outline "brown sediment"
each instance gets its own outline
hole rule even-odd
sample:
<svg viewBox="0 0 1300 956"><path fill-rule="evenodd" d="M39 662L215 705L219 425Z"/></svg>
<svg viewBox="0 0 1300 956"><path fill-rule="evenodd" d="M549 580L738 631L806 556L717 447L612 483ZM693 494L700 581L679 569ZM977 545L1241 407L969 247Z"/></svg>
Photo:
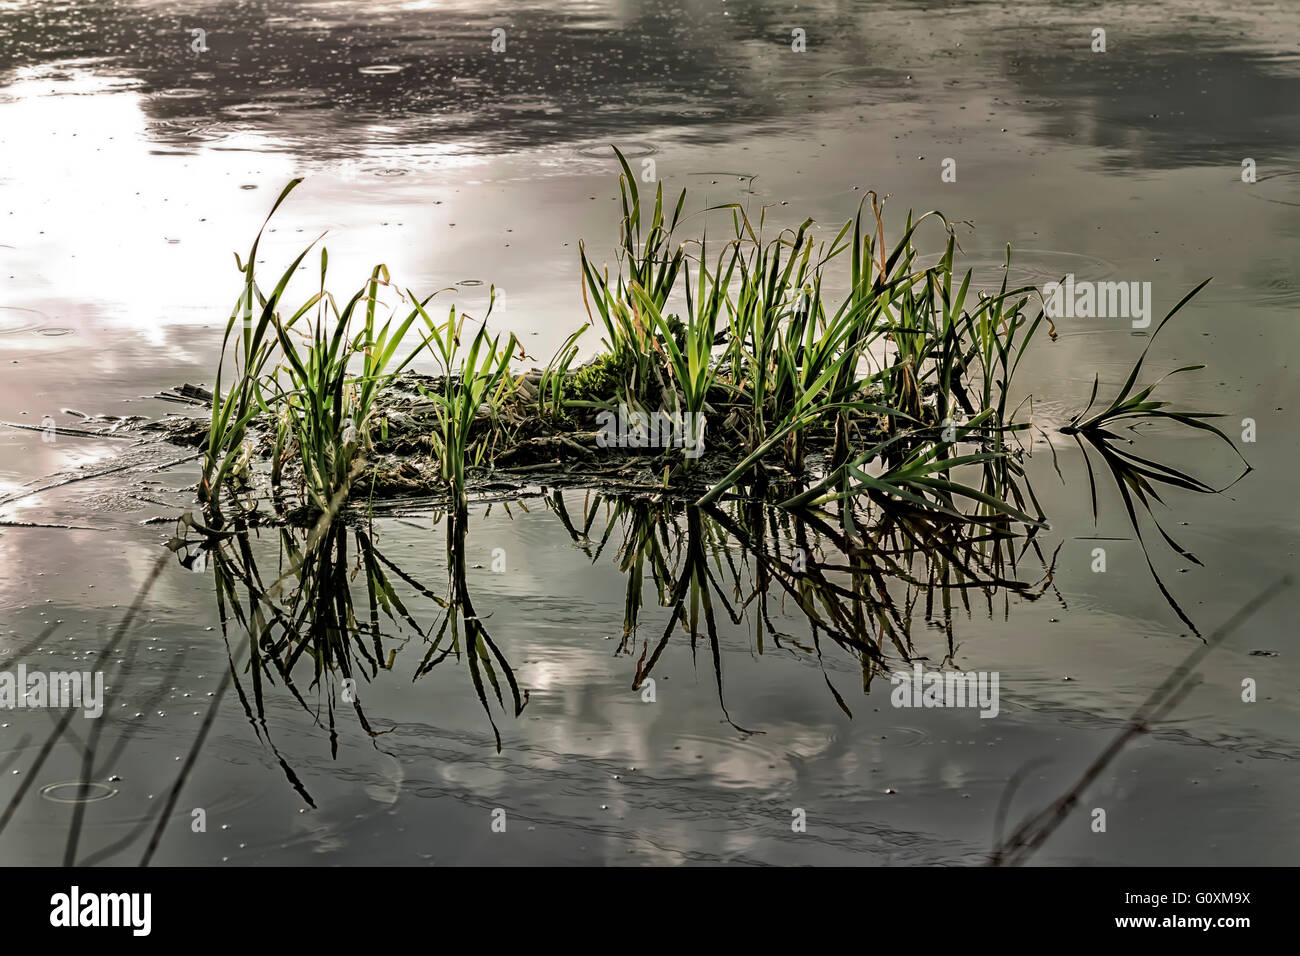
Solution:
<svg viewBox="0 0 1300 956"><path fill-rule="evenodd" d="M731 470L748 453L742 407L726 401L728 393L719 387L717 402L706 410L705 453L688 461L685 447L603 447L596 408L568 408L563 416L542 415L537 403L539 370L520 375L510 396L499 405L495 416L482 409L472 429L472 440L485 440L486 450L482 463L469 471L466 490L470 494L535 487L590 487L693 498ZM376 502L408 498L442 498L450 492L441 476L430 435L437 426L436 405L425 396L446 389L446 379L407 371L393 380L377 399L360 451L366 463L352 491L353 500ZM190 448L202 448L208 441L209 419L170 414L161 419L132 423L131 433ZM269 467L274 449L273 428L264 415L250 421L247 444L252 461ZM834 438L831 429L812 427L805 434L809 464L817 464L830 449ZM170 392L201 404L205 399L191 386L178 386ZM277 509L292 521L299 510L297 500L287 500ZM772 462L766 467L776 481L797 477ZM286 459L283 486L293 486L294 461ZM879 423L864 416L861 424L866 434L877 433ZM269 486L252 489L257 497L273 497ZM570 382L582 370L568 374Z"/></svg>

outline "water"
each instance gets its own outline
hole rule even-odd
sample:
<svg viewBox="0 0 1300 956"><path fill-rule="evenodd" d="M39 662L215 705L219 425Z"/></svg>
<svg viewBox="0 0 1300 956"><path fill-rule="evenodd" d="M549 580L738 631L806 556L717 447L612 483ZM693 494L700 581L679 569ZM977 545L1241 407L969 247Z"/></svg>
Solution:
<svg viewBox="0 0 1300 956"><path fill-rule="evenodd" d="M160 415L180 408L151 396L180 382L210 383L224 320L239 288L234 262L291 176L307 176L268 230L261 255L273 269L326 229L333 275L357 284L381 260L403 284L482 314L491 284L505 293L501 318L540 366L582 320L576 244L603 256L616 240L617 182L609 142L700 208L719 202L775 203L768 215L793 225L810 215L828 240L869 189L888 195L887 224L896 230L909 207L976 224L959 234L971 265L995 284L1009 241L1013 281L1149 280L1158 317L1206 275L1215 279L1156 342L1148 374L1207 363L1162 385L1165 400L1219 412L1233 438L1254 417L1259 441L1240 446L1256 470L1222 497L1171 494L1157 516L1203 567L1153 545L1155 569L1203 635L1295 563L1293 318L1298 299L1297 12L1285 3L1107 4L1084 11L1035 4L731 3L431 4L56 4L0 5L0 420L35 428L0 427L0 661L52 670L92 666L152 571L177 513L190 502L197 470L181 448L161 460L124 440L41 437L45 415L67 430L89 415ZM1157 590L1115 492L1103 482L1094 526L1083 463L1074 442L1053 437L1064 486L1041 444L1030 474L1053 528L1019 569L1029 592L954 604L950 628L918 602L910 633L916 655L1002 675L1002 714L892 708L881 678L864 694L861 659L831 641L814 651L806 615L771 594L780 645L760 625L754 604L717 618L717 650L676 630L655 667L655 703L632 688L642 650L660 640L670 614L649 595L634 642L622 643L627 581L615 553L629 525L601 511L589 536L613 525L613 543L596 556L539 497L471 512L465 585L529 700L519 717L492 704L501 753L462 659L412 680L425 648L411 621L384 619L380 637L395 663L358 687L373 739L348 705L336 713L336 741L308 670L296 679L310 712L276 679L254 720L227 689L152 859L170 864L564 862L980 863L992 844L996 811L1013 775L1039 756L1014 797L1013 820L1060 795L1197 640ZM1034 860L1053 863L1284 863L1296 859L1297 658L1290 637L1297 602L1287 591L1202 664L1203 682L1157 730L1128 747ZM61 863L76 799L86 812L73 860L136 863L230 668L210 572L194 574L169 557L107 670L108 712L99 722L79 718L35 773L32 768L55 720L34 710L0 711L0 802L35 777L0 839L6 864ZM1020 373L1043 425L1060 425L1086 401L1095 371L1114 389L1147 341L1122 322L1069 320ZM414 506L376 520L373 542L405 575L446 593L445 522ZM1166 428L1145 435L1141 452L1227 485L1235 460L1218 444ZM251 541L265 584L278 574L277 537L265 529ZM440 609L402 584L414 626L429 629ZM81 792L82 741L96 747L91 790ZM1092 808L1107 809L1108 833L1090 832ZM1092 27L1107 29L1107 53L1090 52ZM1097 545L1108 549L1107 574L1089 570ZM1258 681L1258 703L1241 703L1242 679ZM792 809L807 811L807 833L791 832ZM806 30L808 52L791 52L792 29ZM957 160L957 182L940 181L943 159ZM1256 161L1258 182L1241 182L1242 159ZM581 513L587 495L567 492L566 510ZM495 27L506 29L506 52L490 51ZM352 584L365 620L364 574ZM669 537L690 538L679 514Z"/></svg>

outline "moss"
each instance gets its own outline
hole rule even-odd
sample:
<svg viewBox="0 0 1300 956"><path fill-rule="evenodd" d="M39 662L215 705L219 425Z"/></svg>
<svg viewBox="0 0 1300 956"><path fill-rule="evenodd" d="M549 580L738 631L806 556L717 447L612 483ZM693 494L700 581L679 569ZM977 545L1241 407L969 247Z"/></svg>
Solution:
<svg viewBox="0 0 1300 956"><path fill-rule="evenodd" d="M580 369L563 384L563 401L609 401L618 395L620 386L626 377L626 360L610 354L604 354Z"/></svg>

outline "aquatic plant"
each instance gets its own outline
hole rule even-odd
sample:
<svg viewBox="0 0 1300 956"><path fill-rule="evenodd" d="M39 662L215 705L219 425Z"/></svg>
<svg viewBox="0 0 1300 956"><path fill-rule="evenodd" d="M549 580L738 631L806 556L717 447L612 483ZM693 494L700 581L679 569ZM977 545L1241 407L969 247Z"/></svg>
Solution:
<svg viewBox="0 0 1300 956"><path fill-rule="evenodd" d="M664 214L662 183L658 187L648 230L643 238L640 196L637 181L621 151L613 149L624 172L619 181L623 215L620 221L619 269L612 287L607 274L595 268L587 257L585 243L579 242L583 297L591 320L591 304L595 305L606 329L605 347L627 374L617 397L628 407L638 407L655 380L658 369L653 360L658 349L654 330L640 312L642 307L632 290L639 289L644 301L649 301L657 312L663 308L674 287L686 256L682 245L672 249L672 238L685 204L686 192L682 190L670 221Z"/></svg>
<svg viewBox="0 0 1300 956"><path fill-rule="evenodd" d="M377 326L376 315L379 287L390 282L386 265L376 266L366 287L351 298L341 312L324 288L328 259L326 251L321 250L321 292L313 298L321 308L307 332L308 342L300 351L296 329L275 319L275 329L282 359L276 373L264 380L257 392L266 411L275 417L276 427L272 463L272 485L279 487L285 458L291 454L299 464L299 492L316 513L325 512L329 501L348 485L355 459L370 446L370 429L381 391L420 353L417 347L395 362L396 353L422 306L419 302L395 328L390 319ZM364 305L360 328L353 336L352 325L359 305ZM359 362L361 367L355 374L349 370Z"/></svg>
<svg viewBox="0 0 1300 956"><path fill-rule="evenodd" d="M636 452L613 469L625 485L632 468L642 488L656 487L704 509L740 495L757 495L788 509L833 509L846 534L855 535L855 501L883 509L908 506L941 521L966 521L990 534L1020 533L1029 541L1046 519L1024 475L1026 450L1017 436L1033 426L1012 383L1042 330L1057 335L1035 288L1008 286L1010 251L998 287L983 290L971 270L960 271L956 225L936 211L906 217L897 236L888 242L881 198L868 192L854 215L820 240L813 220L769 234L766 210L728 202L701 213L730 218L730 234L682 240L686 191L667 209L661 184L647 210L627 160L616 148L622 213L613 264L598 265L580 243L581 286L589 321L566 338L544 370L518 377L511 367L518 340L487 330L492 306L463 348L466 317L453 303L444 322L431 318L428 298L398 295L404 311L381 323L376 314L381 290L392 289L387 269L376 266L367 285L340 310L322 283L305 304L281 318L281 298L302 253L265 297L252 276L260 231L241 270L245 281L226 333L235 346L236 381L215 397L200 495L220 526L220 493L246 493L269 443L273 492L291 470L301 498L315 513L336 496L359 461L375 488L373 422L389 455L383 487L445 494L454 508L466 505L474 483L500 468L540 469L591 477L611 473L591 467L610 458L593 427L598 414L625 406L639 421L690 418L693 433L707 430L704 459L674 442L626 441ZM1136 385L1145 352L1117 397L1099 413L1087 408L1063 430L1103 454L1133 515L1129 489L1144 505L1160 483L1202 491L1209 486L1113 447L1107 427L1121 421L1161 418L1222 434L1201 413L1170 410ZM602 350L580 367L580 337L592 325L603 329ZM408 380L405 369L422 352L437 362L438 375ZM927 260L921 254L921 229L941 229L942 253ZM399 379L423 401L394 406L388 394ZM399 355L417 316L422 321L419 344ZM426 448L430 478L411 459L410 448ZM1199 285L1157 326L1156 333L1200 289ZM249 434L274 436L260 446Z"/></svg>
<svg viewBox="0 0 1300 956"><path fill-rule="evenodd" d="M1153 513L1153 503L1162 503L1160 488L1173 488L1205 494L1222 492L1248 474L1252 468L1223 431L1206 421L1223 415L1189 410L1168 410L1171 403L1152 399L1152 394L1159 385L1173 375L1201 369L1203 365L1182 366L1140 389L1136 383L1155 339L1172 317L1211 280L1206 279L1185 295L1161 320L1114 398L1105 408L1089 416L1097 397L1101 378L1095 377L1087 407L1075 414L1061 432L1073 437L1080 450L1087 470L1094 523L1098 516L1097 484L1093 466L1094 453L1108 469L1155 583L1178 617L1197 635L1200 631L1167 589L1150 557L1138 513L1144 511L1164 542L1178 555L1195 564L1202 565L1196 555L1179 544L1163 527ZM1246 467L1227 487L1217 489L1188 473L1137 454L1121 446L1129 443L1114 430L1123 424L1131 428L1152 423L1171 423L1209 432L1228 445Z"/></svg>
<svg viewBox="0 0 1300 956"><path fill-rule="evenodd" d="M509 374L509 363L517 343L513 333L503 347L499 336L491 337L485 324L479 328L463 358L460 353L460 341L465 317L452 306L447 320L440 324L431 319L421 303L416 305L430 332L426 340L441 366L442 374L441 387L433 389L421 387L420 392L434 404L435 420L431 437L442 477L459 507L466 503L466 468L480 463L489 449L488 441L472 441L471 434L480 412L493 422L503 400L514 384Z"/></svg>
<svg viewBox="0 0 1300 956"><path fill-rule="evenodd" d="M219 527L222 521L221 492L229 482L251 483L248 427L260 415L273 424L270 483L278 494L287 458L295 462L300 497L316 513L326 512L329 502L347 487L357 457L368 447L372 420L382 389L419 355L419 346L398 360L397 352L424 303L417 303L395 327L392 318L378 323L379 288L390 284L387 266L377 264L364 288L355 293L341 310L325 286L328 264L327 250L320 251L320 289L286 317L279 311L287 285L315 242L301 252L283 273L269 296L263 295L255 279L255 264L262 233L260 229L245 262L237 262L244 277L243 289L227 323L217 374L199 494ZM222 376L228 351L233 351L235 380L223 393ZM301 180L296 178L286 186L271 209L271 216ZM305 319L315 307L315 320Z"/></svg>
<svg viewBox="0 0 1300 956"><path fill-rule="evenodd" d="M275 335L272 329L278 303L291 277L308 250L304 251L282 275L269 298L263 295L256 282L254 271L258 248L267 223L289 194L303 180L294 178L282 191L252 243L245 263L236 255L236 263L244 277L243 287L227 322L216 372L210 422L198 494L218 525L221 521L221 495L228 483L237 478L246 479L248 455L244 444L249 423L264 409L259 387L264 369L273 356ZM223 375L228 355L233 352L234 382L223 392ZM309 299L299 314L316 304Z"/></svg>
<svg viewBox="0 0 1300 956"><path fill-rule="evenodd" d="M555 424L566 416L564 405L565 387L570 377L570 370L579 355L578 340L589 326L581 326L571 334L556 351L539 379L537 405L539 415ZM603 393L608 394L610 389L605 389Z"/></svg>

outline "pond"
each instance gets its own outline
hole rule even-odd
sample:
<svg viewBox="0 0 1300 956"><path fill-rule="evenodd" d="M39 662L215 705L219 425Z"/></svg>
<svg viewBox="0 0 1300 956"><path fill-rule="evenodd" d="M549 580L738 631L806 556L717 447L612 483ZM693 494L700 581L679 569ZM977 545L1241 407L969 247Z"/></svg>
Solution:
<svg viewBox="0 0 1300 956"><path fill-rule="evenodd" d="M773 2L289 2L0 4L0 669L105 673L102 717L25 706L0 711L0 860L7 864L679 864L983 864L1004 832L1068 791L1154 689L1221 626L1297 563L1295 313L1300 304L1299 11L1286 3L1102 4L1085 9L1043 3ZM139 442L121 419L207 412L170 389L212 383L248 242L291 177L306 177L267 226L258 257L275 274L324 231L333 274L361 284L380 261L402 285L479 316L518 336L526 365L541 367L587 317L578 249L610 262L619 236L619 167L610 146L672 194L686 187L697 225L723 229L730 216L704 207L739 202L829 242L870 190L886 196L884 226L896 236L910 211L941 210L984 284L1139 283L1156 322L1065 314L1016 375L1035 429L1025 479L1050 520L1030 541L918 547L905 520L871 527L869 553L826 526L739 498L697 507L660 496L545 481L472 496L464 517L429 499L386 502L365 519L311 530L237 525L215 559L164 548L193 504L201 463L195 448ZM1300 851L1295 761L1300 752L1295 591L1280 590L1196 664L1199 683L1108 766L1031 859L1054 864L1284 864ZM1143 382L1194 364L1159 387L1173 407L1211 411L1253 470L1207 432L1156 422L1122 434L1126 449L1202 479L1221 495L1169 487L1133 520L1103 461L1059 430L1087 405L1095 375L1108 402L1149 342ZM889 674L915 666L998 676L998 709L896 706ZM1208 276L1214 279L1151 344L1158 319ZM451 635L487 635L474 669ZM332 546L295 564L317 533Z"/></svg>

